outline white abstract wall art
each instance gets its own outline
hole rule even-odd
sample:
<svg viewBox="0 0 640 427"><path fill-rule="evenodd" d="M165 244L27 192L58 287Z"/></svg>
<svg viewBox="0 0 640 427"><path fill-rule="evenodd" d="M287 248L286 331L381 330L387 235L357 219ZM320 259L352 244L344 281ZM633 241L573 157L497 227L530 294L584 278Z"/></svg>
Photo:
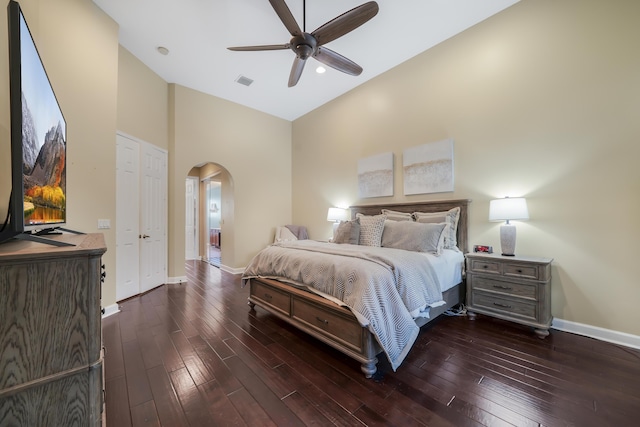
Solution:
<svg viewBox="0 0 640 427"><path fill-rule="evenodd" d="M358 162L358 179L359 197L363 198L393 196L393 153L389 152L361 159Z"/></svg>
<svg viewBox="0 0 640 427"><path fill-rule="evenodd" d="M404 195L446 192L450 192L454 190L453 138L440 141L426 144L410 148L404 150L403 155Z"/></svg>

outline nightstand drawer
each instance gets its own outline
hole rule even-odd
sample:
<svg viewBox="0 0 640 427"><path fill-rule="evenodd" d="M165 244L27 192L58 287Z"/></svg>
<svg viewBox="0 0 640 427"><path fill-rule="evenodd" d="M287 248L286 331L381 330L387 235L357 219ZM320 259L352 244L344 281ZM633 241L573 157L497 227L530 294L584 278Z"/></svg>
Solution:
<svg viewBox="0 0 640 427"><path fill-rule="evenodd" d="M470 268L471 271L480 272L485 272L499 274L501 273L500 262L489 261L485 260L471 259Z"/></svg>
<svg viewBox="0 0 640 427"><path fill-rule="evenodd" d="M504 263L504 269L503 274L506 276L510 276L531 279L536 280L540 279L539 276L539 271L537 266L526 265L513 263Z"/></svg>
<svg viewBox="0 0 640 427"><path fill-rule="evenodd" d="M250 285L252 288L251 293L252 297L288 316L290 315L291 307L291 300L290 295L277 289L265 285L260 282L255 281L251 281Z"/></svg>
<svg viewBox="0 0 640 427"><path fill-rule="evenodd" d="M537 288L536 284L527 284L508 282L480 276L474 274L469 280L472 280L471 286L473 290L483 290L506 295L529 299L533 301L537 300Z"/></svg>
<svg viewBox="0 0 640 427"><path fill-rule="evenodd" d="M472 293L472 303L474 307L483 308L497 313L501 313L533 321L537 320L536 304L533 304L525 302L493 295L490 295L477 291Z"/></svg>

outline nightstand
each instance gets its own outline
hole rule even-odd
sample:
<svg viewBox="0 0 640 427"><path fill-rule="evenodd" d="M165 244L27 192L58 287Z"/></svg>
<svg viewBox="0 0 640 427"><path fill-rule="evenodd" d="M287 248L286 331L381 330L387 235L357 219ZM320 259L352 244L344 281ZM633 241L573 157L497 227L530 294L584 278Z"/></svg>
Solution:
<svg viewBox="0 0 640 427"><path fill-rule="evenodd" d="M467 253L466 258L467 311L471 320L475 319L475 314L480 313L530 326L535 328L535 333L541 338L548 336L552 319L551 310L551 268L552 258L542 258L517 256L509 257L491 254Z"/></svg>

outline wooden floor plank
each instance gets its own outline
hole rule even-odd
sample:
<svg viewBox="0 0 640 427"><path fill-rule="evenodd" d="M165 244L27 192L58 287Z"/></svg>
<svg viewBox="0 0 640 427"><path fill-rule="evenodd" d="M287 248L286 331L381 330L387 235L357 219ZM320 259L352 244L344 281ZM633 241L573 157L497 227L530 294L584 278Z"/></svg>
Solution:
<svg viewBox="0 0 640 427"><path fill-rule="evenodd" d="M140 404L153 399L152 393L149 385L141 352L137 340L132 340L123 343L123 352L125 364L125 370L127 382L127 388L130 407L134 407Z"/></svg>
<svg viewBox="0 0 640 427"><path fill-rule="evenodd" d="M542 341L529 328L484 315L471 322L465 317L441 317L422 328L416 342L402 365L394 373L384 355L379 355L377 379L365 379L360 370L360 364L261 309L252 310L247 306L248 288L241 286L240 278L200 261L186 261L187 283L165 285L120 303L121 311L102 320L105 352L106 425L117 427L134 425L187 426L226 425L251 426L311 425L330 426L516 426L521 427L634 425L640 417L640 351L555 330Z"/></svg>
<svg viewBox="0 0 640 427"><path fill-rule="evenodd" d="M243 426L247 425L240 414L218 382L214 380L197 387L207 405L211 418L210 425L231 426ZM237 389L233 392L240 390L241 389Z"/></svg>
<svg viewBox="0 0 640 427"><path fill-rule="evenodd" d="M130 406L128 397L126 379L124 375L106 381L105 386L105 403L107 427L130 427L132 424L130 410Z"/></svg>
<svg viewBox="0 0 640 427"><path fill-rule="evenodd" d="M169 378L168 374L162 366L157 366L147 371L150 386L152 390L154 401L160 422L164 426L173 426L177 427L188 426L188 422L184 414L184 412Z"/></svg>
<svg viewBox="0 0 640 427"><path fill-rule="evenodd" d="M157 413L154 400L151 400L131 408L132 422L132 427L160 427L161 425Z"/></svg>

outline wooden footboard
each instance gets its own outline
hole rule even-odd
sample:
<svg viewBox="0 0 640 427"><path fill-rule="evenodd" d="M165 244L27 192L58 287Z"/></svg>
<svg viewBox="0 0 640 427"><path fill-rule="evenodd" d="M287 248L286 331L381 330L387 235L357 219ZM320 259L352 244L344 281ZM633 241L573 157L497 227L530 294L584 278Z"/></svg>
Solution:
<svg viewBox="0 0 640 427"><path fill-rule="evenodd" d="M361 369L367 378L371 378L377 370L377 356L382 350L372 333L368 329L361 326L356 318L350 310L313 293L272 279L255 278L250 280L250 288L249 305L253 309L256 304L271 313L329 345L361 363ZM464 286L458 285L443 294L446 305L432 309L432 316L428 319L420 319L417 325L422 326L449 308L462 302Z"/></svg>

